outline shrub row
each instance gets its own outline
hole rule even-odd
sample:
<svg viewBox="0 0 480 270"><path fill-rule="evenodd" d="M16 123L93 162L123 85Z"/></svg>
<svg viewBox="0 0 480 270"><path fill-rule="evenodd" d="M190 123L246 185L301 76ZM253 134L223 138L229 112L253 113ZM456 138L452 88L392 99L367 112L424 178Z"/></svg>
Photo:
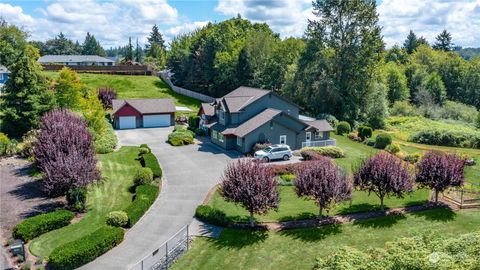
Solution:
<svg viewBox="0 0 480 270"><path fill-rule="evenodd" d="M143 155L144 162L146 167L151 169L155 178L161 178L162 176L162 171L160 167L159 163L157 159L153 153L150 152Z"/></svg>
<svg viewBox="0 0 480 270"><path fill-rule="evenodd" d="M457 147L474 148L480 149L480 134L473 132L467 132L458 130L440 129L434 129L430 128L418 132L409 137L409 141L417 143L434 145L445 146Z"/></svg>
<svg viewBox="0 0 480 270"><path fill-rule="evenodd" d="M118 140L116 136L115 132L112 126L109 122L105 120L106 121L105 128L104 132L96 138L94 142L94 146L96 153L103 154L112 152L115 148L117 146Z"/></svg>
<svg viewBox="0 0 480 270"><path fill-rule="evenodd" d="M153 181L153 173L151 169L149 168L136 168L136 170L134 176L134 185L137 186L149 184Z"/></svg>
<svg viewBox="0 0 480 270"><path fill-rule="evenodd" d="M322 154L321 156L318 152L311 150L301 150L301 152L300 153L304 161L312 160L317 160L322 158Z"/></svg>
<svg viewBox="0 0 480 270"><path fill-rule="evenodd" d="M226 214L223 212L212 207L208 205L201 205L196 208L196 210L195 215L198 219L211 224L224 227L231 223L231 220L227 218Z"/></svg>
<svg viewBox="0 0 480 270"><path fill-rule="evenodd" d="M48 263L49 269L59 270L73 269L77 268L93 260L122 242L124 237L124 230L121 228L108 226L104 226L88 235L55 248L50 255L48 259Z"/></svg>
<svg viewBox="0 0 480 270"><path fill-rule="evenodd" d="M40 235L53 230L69 225L74 216L73 212L66 210L59 210L43 214L42 214L26 219L20 223L16 225L13 229L13 237L16 239L21 239L26 242Z"/></svg>
<svg viewBox="0 0 480 270"><path fill-rule="evenodd" d="M324 156L332 158L341 158L346 156L344 155L346 155L344 150L338 147L332 146L328 146L324 147L308 147L302 148L302 149L301 153L305 151L312 151Z"/></svg>
<svg viewBox="0 0 480 270"><path fill-rule="evenodd" d="M194 134L192 131L182 128L177 128L177 126L176 126L174 131L168 136L168 141L171 145L176 146L180 146L184 145L193 144L194 138Z"/></svg>
<svg viewBox="0 0 480 270"><path fill-rule="evenodd" d="M146 212L156 199L159 193L159 187L151 185L141 185L137 186L135 190L136 194L133 201L125 210L128 216L128 222L127 226L132 227L143 215Z"/></svg>
<svg viewBox="0 0 480 270"><path fill-rule="evenodd" d="M111 211L113 212L109 212L106 217L106 224L111 226L118 227L123 227L127 225L128 223L128 216L126 212L122 211Z"/></svg>

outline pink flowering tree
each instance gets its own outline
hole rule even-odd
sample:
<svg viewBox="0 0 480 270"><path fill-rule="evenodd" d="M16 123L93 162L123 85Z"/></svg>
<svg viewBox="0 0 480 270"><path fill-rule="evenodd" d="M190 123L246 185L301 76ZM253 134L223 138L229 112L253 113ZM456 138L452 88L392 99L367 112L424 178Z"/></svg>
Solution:
<svg viewBox="0 0 480 270"><path fill-rule="evenodd" d="M427 187L433 190L435 194L435 203L438 203L438 194L450 187L462 186L464 182L464 174L465 160L457 155L455 154L448 154L436 151L432 151L425 154L421 161L417 164L416 171L416 182L422 186Z"/></svg>
<svg viewBox="0 0 480 270"><path fill-rule="evenodd" d="M279 194L277 188L277 183L273 176L275 176L271 168L259 162L253 161L246 159L238 159L227 166L221 178L220 191L225 200L239 204L244 208L250 212L250 226L254 227L254 214L264 215L270 210L278 208L279 200Z"/></svg>
<svg viewBox="0 0 480 270"><path fill-rule="evenodd" d="M402 198L404 193L413 191L413 183L412 176L409 169L408 164L404 162L395 156L381 150L378 154L363 161L359 169L354 174L354 186L361 190L376 194L380 198L381 208L382 212L384 209L384 198L391 195Z"/></svg>
<svg viewBox="0 0 480 270"><path fill-rule="evenodd" d="M57 109L47 113L42 117L40 127L40 133L34 148L34 155L38 166L45 176L43 183L46 192L51 196L65 195L67 191L72 188L84 187L100 178L100 173L96 166L97 162L94 149L92 143L92 137L88 131L86 122L78 116L65 109Z"/></svg>
<svg viewBox="0 0 480 270"><path fill-rule="evenodd" d="M331 206L342 201L347 200L351 198L352 186L346 174L340 170L338 166L333 163L329 158L322 157L317 160L305 162L303 166L297 171L297 177L295 183L295 188L296 194L300 197L306 197L314 200L319 207L319 218L321 218L323 209L329 210Z"/></svg>

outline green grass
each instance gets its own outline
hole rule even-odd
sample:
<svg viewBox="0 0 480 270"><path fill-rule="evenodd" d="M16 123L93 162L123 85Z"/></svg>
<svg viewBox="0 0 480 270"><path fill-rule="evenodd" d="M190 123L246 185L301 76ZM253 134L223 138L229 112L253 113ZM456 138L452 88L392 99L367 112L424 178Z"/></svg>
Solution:
<svg viewBox="0 0 480 270"><path fill-rule="evenodd" d="M345 170L350 173L352 173L353 168L359 164L362 160L368 157L373 155L379 151L374 148L361 143L356 142L351 140L344 136L333 135L332 138L336 139L338 147L342 148L346 154L346 158L333 159L337 164Z"/></svg>
<svg viewBox="0 0 480 270"><path fill-rule="evenodd" d="M103 155L99 155L103 180L100 182L91 186L88 192L88 211L80 222L68 226L42 235L34 239L30 245L30 251L37 256L46 257L51 253L54 248L87 235L93 232L105 223L106 216L110 211L121 210L125 209L132 202L132 195L128 190L133 184L133 176L136 167L141 167L140 163L135 160L138 156L138 147L122 147L119 151Z"/></svg>
<svg viewBox="0 0 480 270"><path fill-rule="evenodd" d="M316 257L324 257L345 246L350 246L362 250L384 246L386 242L394 240L398 238L424 234L436 233L449 236L471 232L480 229L480 211L468 211L454 212L444 209L436 209L400 216L384 217L339 225L323 226L319 228L289 230L278 232L265 232L229 229L223 231L219 239L197 238L192 244L190 250L173 265L172 270L189 269L311 269L314 264Z"/></svg>
<svg viewBox="0 0 480 270"><path fill-rule="evenodd" d="M157 77L155 76L137 76L117 75L95 74L79 73L82 83L86 84L87 86L95 89L101 87L110 87L116 90L119 98L170 98L174 99L176 105L189 107L194 113L198 112L200 104L198 100L178 94L172 91L169 86ZM58 72L43 72L49 77L56 78Z"/></svg>
<svg viewBox="0 0 480 270"><path fill-rule="evenodd" d="M269 211L265 216L255 215L256 222L270 222L277 221L298 220L311 218L315 218L318 214L319 208L315 205L313 201L297 197L293 186L279 186L280 202L278 211ZM331 209L329 214L331 215L380 210L380 200L373 193L369 196L367 192L355 191L352 197L352 201L346 201ZM230 218L236 222L248 222L249 213L240 206L230 202L226 202L217 191L209 203L210 206L224 212ZM427 202L429 195L429 191L422 189L407 195L402 199L394 197L385 199L385 205L389 208L394 208L422 204Z"/></svg>

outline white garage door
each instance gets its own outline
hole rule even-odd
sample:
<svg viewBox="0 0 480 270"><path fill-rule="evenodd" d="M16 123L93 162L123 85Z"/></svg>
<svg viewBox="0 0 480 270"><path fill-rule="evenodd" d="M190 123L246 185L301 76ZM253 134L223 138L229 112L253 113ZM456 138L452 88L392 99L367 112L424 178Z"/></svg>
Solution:
<svg viewBox="0 0 480 270"><path fill-rule="evenodd" d="M119 128L122 129L131 129L136 128L136 117L134 116L122 116L124 117L119 117Z"/></svg>
<svg viewBox="0 0 480 270"><path fill-rule="evenodd" d="M170 114L159 114L157 115L144 115L143 118L143 126L147 128L148 127L162 127L169 126L171 125L171 121Z"/></svg>

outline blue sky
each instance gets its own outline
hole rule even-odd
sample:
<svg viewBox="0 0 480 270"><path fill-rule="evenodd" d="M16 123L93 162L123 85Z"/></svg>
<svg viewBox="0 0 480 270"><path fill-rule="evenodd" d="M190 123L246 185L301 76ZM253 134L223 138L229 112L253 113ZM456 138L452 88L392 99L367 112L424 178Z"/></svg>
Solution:
<svg viewBox="0 0 480 270"><path fill-rule="evenodd" d="M76 0L39 0L35 1L9 0L0 0L0 16L9 22L21 26L30 33L31 39L44 40L53 37L61 31L70 38L82 42L87 31L95 35L105 47L121 45L125 44L130 36L143 44L153 24L157 24L168 41L177 35L202 26L209 22L221 21L240 14L244 17L256 22L266 22L283 37L303 35L308 18L313 19L311 11L311 0L163 0ZM480 47L480 0L383 0L377 2L384 39L388 45L401 44L410 29L432 41L438 33L445 29L451 31L455 44L467 47Z"/></svg>

